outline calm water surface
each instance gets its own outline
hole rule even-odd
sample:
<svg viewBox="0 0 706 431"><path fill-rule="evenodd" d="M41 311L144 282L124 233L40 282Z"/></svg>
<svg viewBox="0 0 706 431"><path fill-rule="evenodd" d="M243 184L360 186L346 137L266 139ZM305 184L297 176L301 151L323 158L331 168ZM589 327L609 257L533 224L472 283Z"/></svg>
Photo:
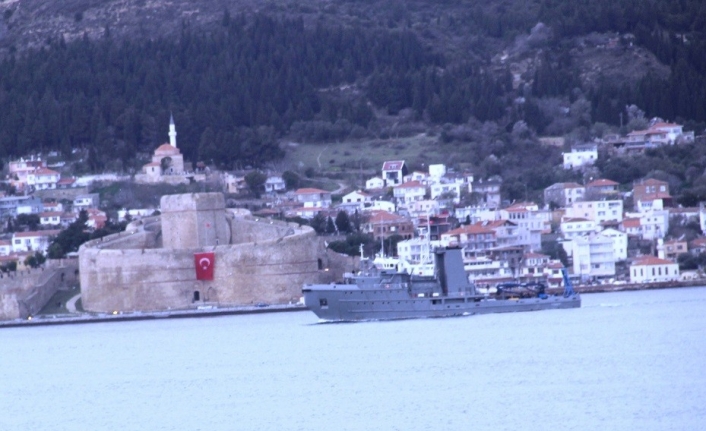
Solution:
<svg viewBox="0 0 706 431"><path fill-rule="evenodd" d="M451 318L345 324L319 324L312 312L243 316L6 329L0 330L0 430L528 430L706 430L706 288L584 295L582 309Z"/></svg>

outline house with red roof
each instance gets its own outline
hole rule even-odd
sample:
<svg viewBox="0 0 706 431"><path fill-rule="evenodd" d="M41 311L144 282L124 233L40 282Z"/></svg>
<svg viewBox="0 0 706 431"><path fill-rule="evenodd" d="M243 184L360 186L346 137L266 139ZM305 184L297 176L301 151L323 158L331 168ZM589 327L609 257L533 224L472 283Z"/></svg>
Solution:
<svg viewBox="0 0 706 431"><path fill-rule="evenodd" d="M372 233L376 240L386 239L394 235L402 236L405 239L411 239L414 235L414 227L413 223L409 218L385 211L372 211L369 217L362 229L367 233Z"/></svg>
<svg viewBox="0 0 706 431"><path fill-rule="evenodd" d="M0 240L0 256L6 256L10 254L12 250L12 241L10 240Z"/></svg>
<svg viewBox="0 0 706 431"><path fill-rule="evenodd" d="M642 231L640 222L640 218L633 217L631 218L626 218L622 220L621 226L621 230L630 236L634 236L641 237L642 235Z"/></svg>
<svg viewBox="0 0 706 431"><path fill-rule="evenodd" d="M683 133L683 126L675 123L655 122L647 129L630 132L626 137L627 148L647 148L665 145L672 145L683 142L693 142L694 138L694 132Z"/></svg>
<svg viewBox="0 0 706 431"><path fill-rule="evenodd" d="M666 207L672 206L672 199L669 188L669 183L651 178L636 181L633 184L633 198L635 210L640 212L644 212L652 210L660 210Z"/></svg>
<svg viewBox="0 0 706 431"><path fill-rule="evenodd" d="M552 216L550 211L539 209L538 205L532 202L518 202L500 211L501 217L509 220L517 224L520 240L519 244L527 245L529 250L539 250L541 247L541 235L545 232L551 232L551 222Z"/></svg>
<svg viewBox="0 0 706 431"><path fill-rule="evenodd" d="M660 282L677 281L680 277L678 264L671 261L652 256L645 256L635 260L630 267L630 281L633 283Z"/></svg>
<svg viewBox="0 0 706 431"><path fill-rule="evenodd" d="M300 188L294 192L297 201L307 208L317 208L322 209L331 207L332 201L330 192L315 188Z"/></svg>
<svg viewBox="0 0 706 431"><path fill-rule="evenodd" d="M673 239L665 241L660 240L658 243L657 248L658 257L664 259L669 260L675 262L680 254L687 253L688 251L688 242L683 238L678 239Z"/></svg>
<svg viewBox="0 0 706 431"><path fill-rule="evenodd" d="M603 198L614 198L619 193L618 190L619 183L608 179L604 179L600 178L589 182L585 186L586 199L591 200L599 200Z"/></svg>
<svg viewBox="0 0 706 431"><path fill-rule="evenodd" d="M66 189L71 188L76 186L76 178L70 177L66 178L62 178L57 182L56 187L58 189Z"/></svg>
<svg viewBox="0 0 706 431"><path fill-rule="evenodd" d="M398 203L406 205L416 201L424 200L427 194L427 187L419 181L411 181L409 182L403 183L393 188L393 195Z"/></svg>
<svg viewBox="0 0 706 431"><path fill-rule="evenodd" d="M60 211L46 211L48 212L43 212L39 214L40 220L40 224L44 226L56 226L61 225L61 215L64 213Z"/></svg>
<svg viewBox="0 0 706 431"><path fill-rule="evenodd" d="M15 232L12 237L12 253L32 252L36 251L45 252L55 236L59 234L60 230L46 230L42 231Z"/></svg>
<svg viewBox="0 0 706 431"><path fill-rule="evenodd" d="M387 161L383 163L382 170L382 178L385 182L385 185L389 187L398 185L403 183L404 176L408 174L408 170L406 165L404 161Z"/></svg>
<svg viewBox="0 0 706 431"><path fill-rule="evenodd" d="M541 253L530 252L523 254L520 271L520 276L526 279L532 280L533 279L543 279L545 276L545 268L549 262L549 256Z"/></svg>
<svg viewBox="0 0 706 431"><path fill-rule="evenodd" d="M467 253L478 252L484 252L497 246L496 232L489 228L477 224L475 225L466 225L446 232L441 235L440 241L443 246L462 246Z"/></svg>
<svg viewBox="0 0 706 431"><path fill-rule="evenodd" d="M572 239L584 236L597 231L597 225L595 221L584 218L564 218L560 225L560 230L563 237L567 239Z"/></svg>
<svg viewBox="0 0 706 431"><path fill-rule="evenodd" d="M385 186L385 182L382 178L378 177L374 177L369 179L368 179L365 184L365 189L368 190L374 190L383 189Z"/></svg>
<svg viewBox="0 0 706 431"><path fill-rule="evenodd" d="M544 191L544 203L550 206L552 203L558 207L565 207L576 201L583 200L585 195L585 187L575 182L567 182L563 183L556 183L548 187Z"/></svg>
<svg viewBox="0 0 706 431"><path fill-rule="evenodd" d="M347 194L342 197L342 203L346 204L349 203L360 203L362 209L363 204L367 203L372 201L372 197L371 195L360 190L356 190Z"/></svg>
<svg viewBox="0 0 706 431"><path fill-rule="evenodd" d="M93 208L89 208L87 211L88 216L88 220L86 222L86 226L92 229L100 229L104 227L108 219L106 213L100 210Z"/></svg>
<svg viewBox="0 0 706 431"><path fill-rule="evenodd" d="M623 217L623 201L619 199L614 200L584 201L574 202L566 208L565 217L570 218L585 218L594 221L599 224L608 221L620 221Z"/></svg>
<svg viewBox="0 0 706 431"><path fill-rule="evenodd" d="M59 172L46 168L39 168L35 170L27 173L27 185L36 190L56 189L60 176Z"/></svg>

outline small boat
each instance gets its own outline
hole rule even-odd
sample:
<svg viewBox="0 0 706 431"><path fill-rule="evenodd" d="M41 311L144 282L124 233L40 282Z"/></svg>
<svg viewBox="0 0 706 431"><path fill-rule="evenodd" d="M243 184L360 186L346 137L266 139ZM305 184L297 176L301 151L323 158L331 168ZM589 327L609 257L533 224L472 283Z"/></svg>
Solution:
<svg viewBox="0 0 706 431"><path fill-rule="evenodd" d="M564 272L565 289L562 295L548 295L542 285L531 286L514 283L500 285L492 292L480 293L465 274L461 248L441 248L434 251L434 275L415 275L402 270L380 270L372 266L345 277L342 283L304 285L302 289L305 305L320 318L327 321L351 321L420 318L553 309L578 308L581 304L580 295L574 291L566 272Z"/></svg>

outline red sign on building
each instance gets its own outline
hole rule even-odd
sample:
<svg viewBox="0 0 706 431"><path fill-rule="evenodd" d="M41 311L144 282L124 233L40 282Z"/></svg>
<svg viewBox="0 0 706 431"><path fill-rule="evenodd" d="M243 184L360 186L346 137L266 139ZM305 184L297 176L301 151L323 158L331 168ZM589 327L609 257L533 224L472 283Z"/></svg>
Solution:
<svg viewBox="0 0 706 431"><path fill-rule="evenodd" d="M195 267L197 280L213 280L214 276L215 254L212 252L204 252L202 253L195 253L194 256Z"/></svg>

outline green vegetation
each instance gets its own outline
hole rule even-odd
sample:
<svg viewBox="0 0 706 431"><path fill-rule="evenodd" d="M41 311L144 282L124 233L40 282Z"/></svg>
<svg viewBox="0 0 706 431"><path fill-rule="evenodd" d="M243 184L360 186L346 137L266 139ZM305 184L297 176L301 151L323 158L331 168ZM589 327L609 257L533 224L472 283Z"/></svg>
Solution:
<svg viewBox="0 0 706 431"><path fill-rule="evenodd" d="M557 172L559 150L537 145L539 134L566 135L570 141L585 141L610 131L627 132L627 105L640 106L648 118L657 116L682 123L699 134L706 124L706 4L698 0L593 1L543 0L492 2L428 2L381 1L372 14L369 2L344 2L336 12L319 11L319 20L304 19L310 6L271 5L266 12L238 16L225 11L218 25L198 29L184 22L178 35L140 40L115 40L108 30L100 40L49 40L43 48L11 53L0 62L0 157L14 157L41 150L59 149L68 157L72 148L85 148L88 169L135 169L138 154L150 153L164 138L170 110L179 128L179 146L187 159L215 164L221 168L261 168L284 157L297 163L286 168L350 175L378 167L380 159L404 158L414 169L431 162L474 167L479 178L501 174L508 199L529 197L554 182L576 178L578 174ZM587 76L587 66L577 61L577 54L602 44L591 40L605 39L614 56L649 54L660 61L668 73L652 70L619 79ZM679 179L684 202L701 199L701 175L687 174L685 164L680 172L665 171ZM627 176L616 164L604 163L602 176L622 176L626 181L643 167L630 164ZM511 62L529 64L520 86L514 86ZM311 145L281 146L283 138ZM503 50L511 57L507 63L496 59Z"/></svg>

